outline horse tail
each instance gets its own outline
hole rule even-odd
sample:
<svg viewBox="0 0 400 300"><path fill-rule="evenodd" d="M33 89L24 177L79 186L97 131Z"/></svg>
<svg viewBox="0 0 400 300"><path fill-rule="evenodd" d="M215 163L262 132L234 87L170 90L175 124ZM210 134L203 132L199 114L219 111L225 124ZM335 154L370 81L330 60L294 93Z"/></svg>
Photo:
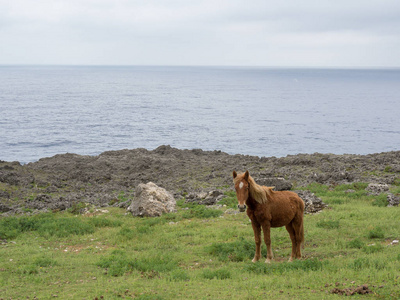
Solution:
<svg viewBox="0 0 400 300"><path fill-rule="evenodd" d="M304 236L304 224L303 226L304 222L302 217L302 221L300 227L300 236L301 244L301 248L304 249L304 243L305 245Z"/></svg>
<svg viewBox="0 0 400 300"><path fill-rule="evenodd" d="M301 200L300 212L301 216L301 220L299 236L301 245L301 248L304 249L304 243L305 245L304 236L304 213L305 205L303 200Z"/></svg>

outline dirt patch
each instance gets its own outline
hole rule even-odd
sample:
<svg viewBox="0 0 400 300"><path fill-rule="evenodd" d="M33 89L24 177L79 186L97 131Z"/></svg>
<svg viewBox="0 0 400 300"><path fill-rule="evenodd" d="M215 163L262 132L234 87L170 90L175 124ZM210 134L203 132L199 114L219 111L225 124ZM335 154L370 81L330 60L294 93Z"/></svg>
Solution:
<svg viewBox="0 0 400 300"><path fill-rule="evenodd" d="M372 294L373 292L369 289L368 285L364 284L356 287L351 287L342 289L338 288L335 288L330 291L330 293L335 294L343 295L348 296L359 294L363 295L368 294Z"/></svg>

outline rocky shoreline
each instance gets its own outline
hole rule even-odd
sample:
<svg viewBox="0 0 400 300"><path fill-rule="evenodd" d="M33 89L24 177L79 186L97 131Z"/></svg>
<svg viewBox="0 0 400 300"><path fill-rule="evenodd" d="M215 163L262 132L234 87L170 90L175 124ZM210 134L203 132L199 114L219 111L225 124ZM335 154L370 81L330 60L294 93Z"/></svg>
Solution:
<svg viewBox="0 0 400 300"><path fill-rule="evenodd" d="M259 184L274 185L279 189L288 189L305 186L313 182L332 185L356 182L363 182L396 185L400 185L400 151L387 152L367 155L301 154L279 158L242 155L230 155L220 151L182 150L166 146L161 146L154 150L138 149L102 152L99 156L85 156L73 154L61 154L23 165L18 162L10 162L0 161L0 215L48 210L63 210L80 203L88 203L102 207L120 204L133 198L135 188L141 183L153 182L174 194L176 199L195 193L207 193L214 190L227 191L233 189L231 173L234 169L240 172L248 170Z"/></svg>

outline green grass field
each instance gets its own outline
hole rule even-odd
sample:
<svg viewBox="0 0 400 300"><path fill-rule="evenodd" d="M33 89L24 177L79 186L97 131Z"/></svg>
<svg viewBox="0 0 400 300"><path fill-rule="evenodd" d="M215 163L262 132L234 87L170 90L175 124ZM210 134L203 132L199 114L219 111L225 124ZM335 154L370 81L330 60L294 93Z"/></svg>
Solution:
<svg viewBox="0 0 400 300"><path fill-rule="evenodd" d="M392 241L400 238L400 209L396 207L384 207L380 205L382 196L366 196L364 184L345 185L334 188L314 184L307 187L330 206L319 214L305 216L305 247L303 251L303 259L289 263L291 244L286 228L274 228L271 232L274 262L270 264L251 262L255 249L251 225L245 213L237 214L224 214L225 209L236 206L234 194L224 200L226 207L217 210L180 203L178 211L158 218L134 218L121 209L109 207L109 213L86 215L75 215L70 212L47 214L37 216L0 219L0 240L8 240L0 245L0 299L220 299L337 299L344 296L332 293L332 289L343 290L367 284L371 293L366 295L354 295L353 298L382 299L400 299L400 245L391 245ZM345 193L348 188L354 189L354 193ZM263 245L263 256L267 248Z"/></svg>

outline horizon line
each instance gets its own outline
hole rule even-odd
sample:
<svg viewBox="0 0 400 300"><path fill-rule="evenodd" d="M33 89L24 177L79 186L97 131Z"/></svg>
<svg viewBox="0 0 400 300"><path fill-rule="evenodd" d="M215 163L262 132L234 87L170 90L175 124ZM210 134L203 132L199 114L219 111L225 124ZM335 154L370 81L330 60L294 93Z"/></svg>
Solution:
<svg viewBox="0 0 400 300"><path fill-rule="evenodd" d="M4 64L0 63L0 67L160 67L183 68L239 68L280 69L354 69L352 70L359 69L369 70L376 69L376 70L383 69L400 69L400 66L297 66L259 65L185 65L161 64L157 65L147 64L39 64L34 63L22 64Z"/></svg>

